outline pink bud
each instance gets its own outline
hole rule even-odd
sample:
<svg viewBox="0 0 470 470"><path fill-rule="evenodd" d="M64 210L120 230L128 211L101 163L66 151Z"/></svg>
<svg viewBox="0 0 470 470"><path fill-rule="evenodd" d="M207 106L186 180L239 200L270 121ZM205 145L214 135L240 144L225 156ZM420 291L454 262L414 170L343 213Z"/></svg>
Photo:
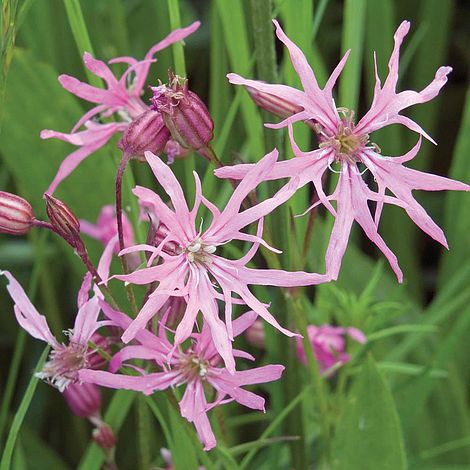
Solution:
<svg viewBox="0 0 470 470"><path fill-rule="evenodd" d="M88 368L91 369L96 370L100 369L104 367L107 361L101 354L99 350L110 355L111 353L111 348L112 338L108 336L104 336L100 334L95 332L91 337L90 342L94 345L93 350L89 353L87 358L88 362Z"/></svg>
<svg viewBox="0 0 470 470"><path fill-rule="evenodd" d="M46 212L52 225L57 233L69 243L75 245L77 240L80 240L80 225L78 220L73 213L64 202L46 193L44 196L46 200Z"/></svg>
<svg viewBox="0 0 470 470"><path fill-rule="evenodd" d="M77 416L85 418L89 418L93 415L97 414L101 407L101 393L97 385L86 383L72 383L64 390L63 395L72 412Z"/></svg>
<svg viewBox="0 0 470 470"><path fill-rule="evenodd" d="M245 331L245 336L248 343L258 348L263 349L265 348L265 335L264 326L263 321L257 320Z"/></svg>
<svg viewBox="0 0 470 470"><path fill-rule="evenodd" d="M207 108L203 101L193 92L188 89L188 82L169 72L169 84L151 88L154 94L151 100L153 109L161 113L167 127L170 131L173 139L179 143L182 147L198 150L206 148L213 137L213 132L214 124Z"/></svg>
<svg viewBox="0 0 470 470"><path fill-rule="evenodd" d="M170 132L166 127L161 114L155 111L150 110L141 114L131 122L125 131L122 138L119 142L119 146L126 154L138 157L143 157L146 150L158 155L163 152L170 137Z"/></svg>
<svg viewBox="0 0 470 470"><path fill-rule="evenodd" d="M23 235L27 233L32 226L34 218L32 207L26 200L17 195L6 192L0 191L0 233L3 233L15 235Z"/></svg>
<svg viewBox="0 0 470 470"><path fill-rule="evenodd" d="M101 421L93 431L92 434L93 439L99 447L105 450L110 450L116 445L117 439L109 425Z"/></svg>
<svg viewBox="0 0 470 470"><path fill-rule="evenodd" d="M346 353L346 343L345 336L347 335L356 341L362 344L366 342L367 340L363 332L355 328L349 327L350 328L338 327L325 324L320 326L312 325L308 325L307 329L308 339L312 346L314 356L319 365L320 373L324 374L334 367L338 367L346 363L350 360L350 355ZM307 357L303 346L302 339L297 338L297 355L300 361L307 365Z"/></svg>
<svg viewBox="0 0 470 470"><path fill-rule="evenodd" d="M247 86L246 89L250 95L255 104L267 111L283 119L291 116L303 110L303 108L288 101L273 95L255 89Z"/></svg>

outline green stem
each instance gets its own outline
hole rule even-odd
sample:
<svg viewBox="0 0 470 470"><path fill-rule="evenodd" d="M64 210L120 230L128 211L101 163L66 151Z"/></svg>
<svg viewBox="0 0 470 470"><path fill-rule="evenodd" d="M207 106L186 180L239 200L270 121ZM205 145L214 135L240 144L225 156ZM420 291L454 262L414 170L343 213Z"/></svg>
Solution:
<svg viewBox="0 0 470 470"><path fill-rule="evenodd" d="M150 429L149 416L147 412L147 408L146 399L143 395L139 395L136 404L136 409L138 428L138 448L139 466L142 470L146 470L151 467L150 442L149 443L150 435Z"/></svg>
<svg viewBox="0 0 470 470"><path fill-rule="evenodd" d="M318 403L321 434L323 455L326 460L329 461L330 455L330 430L329 409L328 405L327 392L324 379L320 372L317 360L315 359L312 344L309 340L307 328L308 324L304 314L304 310L300 304L300 299L297 294L293 297L287 294L287 300L289 307L289 311L293 311L295 318L297 327L301 335L303 336L302 341L307 360L307 363Z"/></svg>
<svg viewBox="0 0 470 470"><path fill-rule="evenodd" d="M254 51L258 77L263 80L269 83L277 83L277 72L274 37L272 19L273 17L272 0L250 0L250 5L254 38ZM265 151L271 151L273 148L282 148L282 133L278 132L274 132L270 129L264 128ZM267 112L262 110L261 114L264 122L268 121L273 117Z"/></svg>
<svg viewBox="0 0 470 470"><path fill-rule="evenodd" d="M250 2L257 69L259 79L272 83L277 83L277 69L274 45L274 35L272 21L273 14L271 0L251 0ZM299 435L299 440L289 442L292 466L299 470L308 469L306 441L301 407L296 407L286 421L286 433ZM281 264L285 267L290 267L292 263L290 249L292 237L288 205L282 205L273 216L272 232L275 236L274 242L286 249ZM281 350L285 352L284 357L287 361L287 369L284 384L284 406L292 401L301 385L301 379L296 366L295 344L287 338L280 338ZM287 314L288 306L283 296L278 296L275 308L280 314L280 321L290 327L293 319ZM265 129L264 139L266 151L276 147L281 148L280 133L275 133ZM279 259L274 260L272 256L268 255L267 264L278 269ZM274 193L280 187L278 182L269 182L270 193Z"/></svg>
<svg viewBox="0 0 470 470"><path fill-rule="evenodd" d="M260 442L267 439L282 422L298 405L304 399L307 394L307 392L311 391L311 387L307 386L282 410L270 424L266 429L261 435L257 441ZM240 465L240 470L246 469L258 450L259 450L259 446L257 447L253 447L247 454L242 461Z"/></svg>
<svg viewBox="0 0 470 470"><path fill-rule="evenodd" d="M195 168L194 155L190 154L183 161L185 183L185 187L187 189L189 201L193 199L195 194L195 190L193 178L193 172ZM187 77L187 75L183 45L180 40L172 45L173 56L175 69L176 74L182 77ZM181 22L179 0L167 0L171 30L181 28Z"/></svg>

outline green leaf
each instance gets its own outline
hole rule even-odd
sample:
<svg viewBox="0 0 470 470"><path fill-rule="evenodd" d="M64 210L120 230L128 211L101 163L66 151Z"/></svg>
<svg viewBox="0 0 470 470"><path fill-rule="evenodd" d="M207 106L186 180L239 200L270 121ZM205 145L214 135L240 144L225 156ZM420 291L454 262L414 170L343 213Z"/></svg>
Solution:
<svg viewBox="0 0 470 470"><path fill-rule="evenodd" d="M78 50L80 57L84 52L88 52L94 56L94 53L85 22L79 0L64 0L66 10L69 22ZM85 67L85 71L90 84L97 87L101 86L102 82L99 77L92 73L89 69Z"/></svg>
<svg viewBox="0 0 470 470"><path fill-rule="evenodd" d="M364 470L398 470L406 468L406 459L404 451L401 430L393 398L387 385L379 372L373 359L369 357L355 383L345 404L344 414L341 419L333 445L333 469Z"/></svg>
<svg viewBox="0 0 470 470"><path fill-rule="evenodd" d="M344 54L347 49L351 48L351 53L347 63L342 73L339 91L340 105L356 111L359 95L359 88L361 76L363 52L362 47L364 40L364 29L366 8L366 4L365 0L347 0L345 3L343 25L342 50Z"/></svg>
<svg viewBox="0 0 470 470"><path fill-rule="evenodd" d="M470 232L470 217L468 217L468 204L470 201L470 196L464 192L450 191L446 197L446 216L445 231L449 243L450 251L443 254L439 280L441 286L449 280L453 272L463 265L464 260L470 260L470 238L468 235ZM468 156L470 153L470 88L468 89L464 113L453 158L452 164L448 177L470 183L470 166L468 163Z"/></svg>
<svg viewBox="0 0 470 470"><path fill-rule="evenodd" d="M9 470L13 453L18 435L34 395L39 380L33 375L30 380L19 407L14 417L0 463L0 470ZM40 371L44 364L50 348L47 346L41 355L36 367L36 371Z"/></svg>

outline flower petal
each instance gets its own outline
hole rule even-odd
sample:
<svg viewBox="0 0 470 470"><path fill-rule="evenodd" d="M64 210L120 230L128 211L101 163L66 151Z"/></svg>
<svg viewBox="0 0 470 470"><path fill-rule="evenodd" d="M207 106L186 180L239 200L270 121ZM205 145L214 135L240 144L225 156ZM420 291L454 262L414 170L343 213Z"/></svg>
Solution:
<svg viewBox="0 0 470 470"><path fill-rule="evenodd" d="M419 92L408 90L397 93L396 89L399 73L399 62L400 48L404 38L409 30L411 24L407 21L402 21L394 36L394 48L388 63L389 73L382 88L377 74L373 101L370 109L366 114L359 122L354 131L359 134L367 134L391 124L400 123L408 127L419 134L435 143L424 131L421 127L410 119L399 115L401 111L413 105L427 102L437 96L441 89L447 83L447 75L452 71L452 67L440 67L436 73L434 79L429 85Z"/></svg>
<svg viewBox="0 0 470 470"><path fill-rule="evenodd" d="M19 324L24 329L32 336L37 339L44 341L54 347L58 347L59 346L56 340L52 334L49 328L45 317L38 312L29 299L21 286L9 271L0 271L0 275L4 275L8 279L9 283L7 289L15 305L15 314Z"/></svg>

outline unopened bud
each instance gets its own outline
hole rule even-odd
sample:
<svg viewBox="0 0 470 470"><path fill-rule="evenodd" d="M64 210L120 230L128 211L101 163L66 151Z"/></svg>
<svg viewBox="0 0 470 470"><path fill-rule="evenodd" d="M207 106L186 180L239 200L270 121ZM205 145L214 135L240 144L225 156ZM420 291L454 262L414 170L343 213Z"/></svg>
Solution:
<svg viewBox="0 0 470 470"><path fill-rule="evenodd" d="M283 119L287 118L301 111L304 108L279 97L263 92L251 87L247 86L246 89L250 95L255 104L267 111Z"/></svg>
<svg viewBox="0 0 470 470"><path fill-rule="evenodd" d="M88 418L98 413L101 407L101 393L97 385L86 383L72 383L64 390L63 395L71 411L77 416L84 418Z"/></svg>
<svg viewBox="0 0 470 470"><path fill-rule="evenodd" d="M258 348L263 349L265 348L265 335L264 324L260 320L256 320L245 332L245 336L248 343Z"/></svg>
<svg viewBox="0 0 470 470"><path fill-rule="evenodd" d="M64 202L48 194L44 195L46 202L46 211L49 219L55 231L69 243L74 247L80 239L80 225L78 220L73 213Z"/></svg>
<svg viewBox="0 0 470 470"><path fill-rule="evenodd" d="M158 155L163 152L170 137L170 132L167 128L160 113L150 110L141 114L131 122L125 131L122 138L119 142L119 147L125 152L130 155L143 158L146 150Z"/></svg>
<svg viewBox="0 0 470 470"><path fill-rule="evenodd" d="M99 447L105 450L111 450L115 445L117 440L110 426L105 423L101 421L100 423L96 424L97 427L93 430L92 435L93 439Z"/></svg>
<svg viewBox="0 0 470 470"><path fill-rule="evenodd" d="M97 370L103 368L107 361L103 355L111 355L111 344L114 340L108 336L104 336L100 334L95 332L92 336L89 341L89 353L87 358L88 364L89 369Z"/></svg>
<svg viewBox="0 0 470 470"><path fill-rule="evenodd" d="M6 192L0 191L0 233L3 233L15 235L23 235L27 233L32 226L34 219L33 211L31 205L24 199L17 195Z"/></svg>
<svg viewBox="0 0 470 470"><path fill-rule="evenodd" d="M203 101L193 92L188 89L188 83L186 79L182 79L169 71L169 84L152 87L153 95L151 100L153 109L160 112L168 129L169 129L174 140L184 147L189 149L198 150L206 148L213 137L213 132L214 124L207 108Z"/></svg>

